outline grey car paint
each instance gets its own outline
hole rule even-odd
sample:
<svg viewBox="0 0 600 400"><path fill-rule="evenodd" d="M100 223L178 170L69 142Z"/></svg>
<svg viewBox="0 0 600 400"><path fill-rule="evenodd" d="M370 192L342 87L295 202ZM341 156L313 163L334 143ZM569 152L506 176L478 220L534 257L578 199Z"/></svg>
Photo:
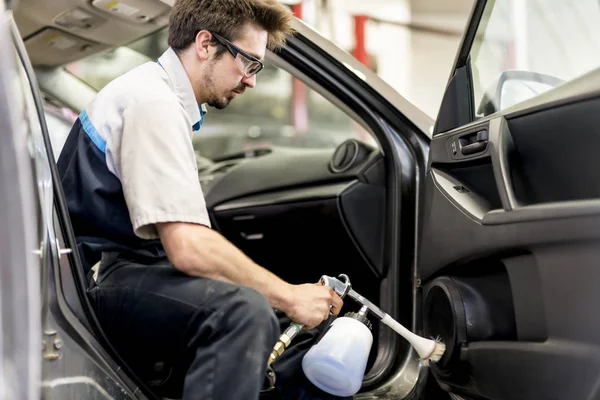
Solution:
<svg viewBox="0 0 600 400"><path fill-rule="evenodd" d="M39 311L41 307L40 294L39 267L34 250L39 247L38 230L35 209L34 177L32 167L32 155L28 140L29 127L26 120L25 106L19 92L19 81L16 62L10 39L10 11L6 11L4 2L0 2L0 55L0 107L0 228L0 311L2 315L0 325L0 399L39 399L40 361L40 328Z"/></svg>
<svg viewBox="0 0 600 400"><path fill-rule="evenodd" d="M10 56L0 58L0 129L3 133L0 137L0 182L2 202L0 209L0 228L3 240L0 244L0 304L2 331L0 338L0 399L145 399L131 383L123 381L113 370L119 370L113 365L103 364L94 352L83 348L80 334L86 330L66 309L56 289L61 286L61 259L71 251L61 247L62 239L55 229L55 213L49 155L42 132L45 126L38 112L39 108L32 91L38 91L34 75L29 81L24 68L29 67L27 59L17 60L11 38L21 40L10 12L0 8L3 18L0 27L0 53ZM75 330L66 330L64 320L70 317L69 326Z"/></svg>

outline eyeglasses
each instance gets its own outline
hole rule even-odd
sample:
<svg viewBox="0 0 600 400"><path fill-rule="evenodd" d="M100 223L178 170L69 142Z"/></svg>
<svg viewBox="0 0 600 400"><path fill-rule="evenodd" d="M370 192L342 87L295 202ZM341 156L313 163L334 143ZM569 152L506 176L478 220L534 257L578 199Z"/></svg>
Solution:
<svg viewBox="0 0 600 400"><path fill-rule="evenodd" d="M239 69L242 74L246 77L250 77L256 74L262 70L264 66L262 62L255 57L248 54L223 37L215 33L211 32L215 39L220 43L225 46L230 53L235 59Z"/></svg>

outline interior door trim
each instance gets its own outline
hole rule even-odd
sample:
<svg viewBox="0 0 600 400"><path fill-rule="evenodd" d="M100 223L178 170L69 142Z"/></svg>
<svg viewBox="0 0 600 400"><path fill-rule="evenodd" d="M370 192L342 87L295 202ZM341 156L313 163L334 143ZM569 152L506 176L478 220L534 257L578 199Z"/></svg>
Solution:
<svg viewBox="0 0 600 400"><path fill-rule="evenodd" d="M516 206L508 210L504 209L492 209L489 202L466 187L462 183L451 176L433 167L430 172L435 185L446 198L453 203L455 207L475 222L485 225L496 225L557 219L571 218L600 215L600 199L579 200L562 202L556 202L523 206Z"/></svg>
<svg viewBox="0 0 600 400"><path fill-rule="evenodd" d="M498 210L491 210L485 213L481 221L482 225L496 225L521 222L539 221L544 220L569 218L600 215L600 199L592 199L588 200L581 200L562 202L557 202L531 205L519 207L509 211L497 209Z"/></svg>
<svg viewBox="0 0 600 400"><path fill-rule="evenodd" d="M459 181L444 172L435 168L431 168L430 172L435 185L446 198L450 201L461 211L475 222L481 223L484 217L491 209L491 204L485 199L466 187Z"/></svg>
<svg viewBox="0 0 600 400"><path fill-rule="evenodd" d="M489 125L489 145L491 148L490 152L492 160L492 164L494 175L502 206L504 210L509 211L516 208L518 205L512 185L508 156L514 147L508 124L504 116L490 120Z"/></svg>

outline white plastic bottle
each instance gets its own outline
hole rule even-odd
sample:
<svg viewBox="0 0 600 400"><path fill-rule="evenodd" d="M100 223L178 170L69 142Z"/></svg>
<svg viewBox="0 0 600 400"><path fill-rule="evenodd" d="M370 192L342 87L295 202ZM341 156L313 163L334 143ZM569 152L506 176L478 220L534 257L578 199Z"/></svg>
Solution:
<svg viewBox="0 0 600 400"><path fill-rule="evenodd" d="M336 319L320 339L307 353L304 357L302 363L303 370L306 376L315 386L328 393L338 396L352 396L360 390L373 340L370 321L366 317L367 308L363 307L359 313L346 313L344 317Z"/></svg>

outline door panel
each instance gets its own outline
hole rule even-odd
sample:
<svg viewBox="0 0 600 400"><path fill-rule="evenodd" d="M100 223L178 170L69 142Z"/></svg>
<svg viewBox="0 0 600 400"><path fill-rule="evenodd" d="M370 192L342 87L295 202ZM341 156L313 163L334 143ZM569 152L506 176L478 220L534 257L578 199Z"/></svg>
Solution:
<svg viewBox="0 0 600 400"><path fill-rule="evenodd" d="M426 181L418 269L423 285L423 324L426 336L440 336L448 346L447 355L431 370L444 389L469 398L498 399L587 399L599 395L600 369L600 322L594 309L600 298L596 283L600 281L600 180L596 152L600 148L599 121L598 70L588 75L586 92L571 97L569 84L557 91L566 94L563 98L543 106L525 103L517 110L502 113L434 137L431 147L431 166ZM462 155L460 149L478 142L476 134L482 131L478 152Z"/></svg>
<svg viewBox="0 0 600 400"><path fill-rule="evenodd" d="M527 204L532 204L573 200L600 198L600 175L598 171L597 157L600 144L600 135L598 130L600 126L600 97L552 108L549 110L526 115L509 120L510 131L512 132L523 171L522 176L524 185L520 189L515 191L515 196Z"/></svg>
<svg viewBox="0 0 600 400"><path fill-rule="evenodd" d="M426 336L440 337L448 346L444 358L430 368L443 389L467 399L590 399L600 397L600 320L594 306L600 299L597 285L600 280L600 179L597 154L600 144L600 113L600 68L528 100L478 119L472 114L469 122L449 123L450 110L476 109L472 96L460 101L453 95L457 87L468 88L476 77L454 74L443 102L437 129L431 142L430 165L425 183L418 252L418 277L422 281L423 329ZM473 37L465 39L455 67L457 71L468 65ZM485 1L473 9L472 28L484 14Z"/></svg>

